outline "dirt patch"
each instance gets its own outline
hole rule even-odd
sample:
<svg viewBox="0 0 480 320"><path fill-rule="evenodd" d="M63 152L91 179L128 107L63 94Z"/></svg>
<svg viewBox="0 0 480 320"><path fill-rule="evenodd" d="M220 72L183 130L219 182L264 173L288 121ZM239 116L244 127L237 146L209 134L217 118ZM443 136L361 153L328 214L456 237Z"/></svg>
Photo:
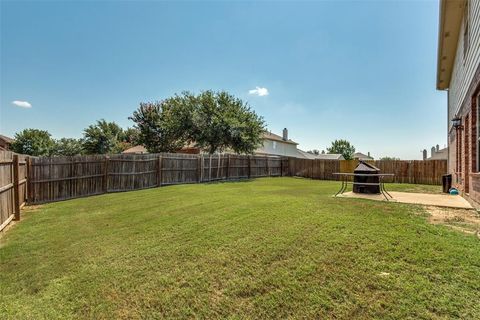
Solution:
<svg viewBox="0 0 480 320"><path fill-rule="evenodd" d="M474 234L480 238L480 214L476 210L458 209L448 208L444 207L426 206L425 208L429 215L428 220L433 224L441 224L446 225L454 229L470 234Z"/></svg>
<svg viewBox="0 0 480 320"><path fill-rule="evenodd" d="M41 205L27 205L29 206L25 206L22 208L22 212L25 211L35 211L41 208L43 206Z"/></svg>
<svg viewBox="0 0 480 320"><path fill-rule="evenodd" d="M8 230L10 230L15 225L25 218L26 217L22 215L26 213L28 218L28 214L37 211L40 207L41 209L41 205L32 205L30 206L24 206L21 210L21 220L19 221L12 220L4 229L0 230L0 239L2 239L4 237Z"/></svg>

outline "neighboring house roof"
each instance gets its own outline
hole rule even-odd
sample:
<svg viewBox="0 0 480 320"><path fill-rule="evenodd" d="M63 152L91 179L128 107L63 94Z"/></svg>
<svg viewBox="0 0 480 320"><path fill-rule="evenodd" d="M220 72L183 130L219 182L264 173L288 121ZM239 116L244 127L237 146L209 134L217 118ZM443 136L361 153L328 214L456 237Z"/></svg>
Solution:
<svg viewBox="0 0 480 320"><path fill-rule="evenodd" d="M344 160L344 158L342 154L318 154L318 155L306 152L302 150L298 149L299 154L305 158L309 159L313 159L332 160Z"/></svg>
<svg viewBox="0 0 480 320"><path fill-rule="evenodd" d="M123 151L122 153L127 154L138 154L149 153L143 145L138 145L133 147L132 147Z"/></svg>
<svg viewBox="0 0 480 320"><path fill-rule="evenodd" d="M427 160L448 160L448 148L443 148L445 149L440 149L439 151L435 151L432 156L426 159Z"/></svg>
<svg viewBox="0 0 480 320"><path fill-rule="evenodd" d="M342 154L320 154L319 156L318 154L316 159L334 160L345 160L345 159Z"/></svg>
<svg viewBox="0 0 480 320"><path fill-rule="evenodd" d="M14 139L11 138L0 134L0 139L10 144L14 142Z"/></svg>
<svg viewBox="0 0 480 320"><path fill-rule="evenodd" d="M442 90L449 88L453 68L456 54L459 36L464 12L467 1L449 0L440 0L440 18L438 39L437 66L437 89Z"/></svg>
<svg viewBox="0 0 480 320"><path fill-rule="evenodd" d="M354 159L365 160L374 160L374 158L368 155L366 155L360 152L356 152L358 153L355 153L353 157Z"/></svg>
<svg viewBox="0 0 480 320"><path fill-rule="evenodd" d="M264 132L263 137L263 139L265 139L282 142L284 143L288 143L298 145L298 143L293 141L294 140L288 139L289 140L284 140L283 137L270 132Z"/></svg>

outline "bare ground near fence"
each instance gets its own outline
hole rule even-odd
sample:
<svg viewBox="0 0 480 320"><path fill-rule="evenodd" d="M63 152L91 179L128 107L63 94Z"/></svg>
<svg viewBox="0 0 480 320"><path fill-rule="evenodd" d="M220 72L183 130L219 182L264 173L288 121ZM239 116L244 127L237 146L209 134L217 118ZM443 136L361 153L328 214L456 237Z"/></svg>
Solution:
<svg viewBox="0 0 480 320"><path fill-rule="evenodd" d="M325 180L336 180L335 172L352 172L359 162L354 160L316 160L269 156L254 156L230 154L204 155L173 154L167 153L134 155L128 154L76 156L70 157L29 157L0 150L0 231L11 221L20 219L20 209L25 203L37 204L115 192L128 191L178 184L224 181L273 176L295 176ZM385 173L393 173L395 176L385 182L423 184L441 184L441 176L447 172L447 164L446 160L404 161L371 161Z"/></svg>

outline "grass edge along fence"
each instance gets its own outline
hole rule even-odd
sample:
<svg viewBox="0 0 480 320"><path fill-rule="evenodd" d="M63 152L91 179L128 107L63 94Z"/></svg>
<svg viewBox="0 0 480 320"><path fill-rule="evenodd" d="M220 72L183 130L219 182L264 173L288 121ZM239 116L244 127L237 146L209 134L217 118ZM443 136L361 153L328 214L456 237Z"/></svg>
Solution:
<svg viewBox="0 0 480 320"><path fill-rule="evenodd" d="M27 198L27 167L27 157L23 155L19 155L9 151L1 151L0 154L0 231L6 227L12 220L20 220L20 214L22 207L26 204Z"/></svg>

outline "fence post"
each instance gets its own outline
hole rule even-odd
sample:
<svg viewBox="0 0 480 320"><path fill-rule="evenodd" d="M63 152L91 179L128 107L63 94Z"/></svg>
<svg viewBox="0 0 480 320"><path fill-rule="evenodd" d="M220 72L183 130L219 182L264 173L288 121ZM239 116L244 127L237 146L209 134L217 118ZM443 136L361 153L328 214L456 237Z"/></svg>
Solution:
<svg viewBox="0 0 480 320"><path fill-rule="evenodd" d="M270 175L270 173L268 161L269 160L268 156L265 156L266 164L267 177L271 176Z"/></svg>
<svg viewBox="0 0 480 320"><path fill-rule="evenodd" d="M19 187L19 183L20 179L19 174L19 158L17 154L13 155L13 187L14 209L14 215L15 215L14 219L18 221L19 219L20 221L20 208Z"/></svg>
<svg viewBox="0 0 480 320"><path fill-rule="evenodd" d="M30 157L26 157L25 162L26 160L26 178L27 180L26 185L25 198L26 198L25 202L31 203L32 201L32 187L30 182L31 172L31 161Z"/></svg>
<svg viewBox="0 0 480 320"><path fill-rule="evenodd" d="M198 155L197 164L197 177L198 183L201 183L202 181L202 158L200 154Z"/></svg>
<svg viewBox="0 0 480 320"><path fill-rule="evenodd" d="M280 159L280 177L284 176L283 175L283 162L284 160L282 156Z"/></svg>
<svg viewBox="0 0 480 320"><path fill-rule="evenodd" d="M108 191L108 171L109 157L107 156L105 156L104 167L104 174L103 185L103 189L104 193L107 193Z"/></svg>
<svg viewBox="0 0 480 320"><path fill-rule="evenodd" d="M218 154L217 172L217 174L216 179L218 180L219 179L223 179L223 177L220 177L220 173L221 169L220 171L221 165L220 167L221 161L221 154Z"/></svg>
<svg viewBox="0 0 480 320"><path fill-rule="evenodd" d="M158 187L161 187L162 185L162 158L161 154L158 158L157 171L157 183Z"/></svg>
<svg viewBox="0 0 480 320"><path fill-rule="evenodd" d="M248 162L248 179L252 178L251 177L251 159L250 155L247 156Z"/></svg>
<svg viewBox="0 0 480 320"><path fill-rule="evenodd" d="M212 156L210 153L209 158L209 177L208 181L210 182L211 181L212 169Z"/></svg>
<svg viewBox="0 0 480 320"><path fill-rule="evenodd" d="M227 165L226 176L226 180L229 180L230 174L230 154L228 154L227 159Z"/></svg>
<svg viewBox="0 0 480 320"><path fill-rule="evenodd" d="M412 160L412 164L413 178L413 184L416 184L416 161L414 160Z"/></svg>

